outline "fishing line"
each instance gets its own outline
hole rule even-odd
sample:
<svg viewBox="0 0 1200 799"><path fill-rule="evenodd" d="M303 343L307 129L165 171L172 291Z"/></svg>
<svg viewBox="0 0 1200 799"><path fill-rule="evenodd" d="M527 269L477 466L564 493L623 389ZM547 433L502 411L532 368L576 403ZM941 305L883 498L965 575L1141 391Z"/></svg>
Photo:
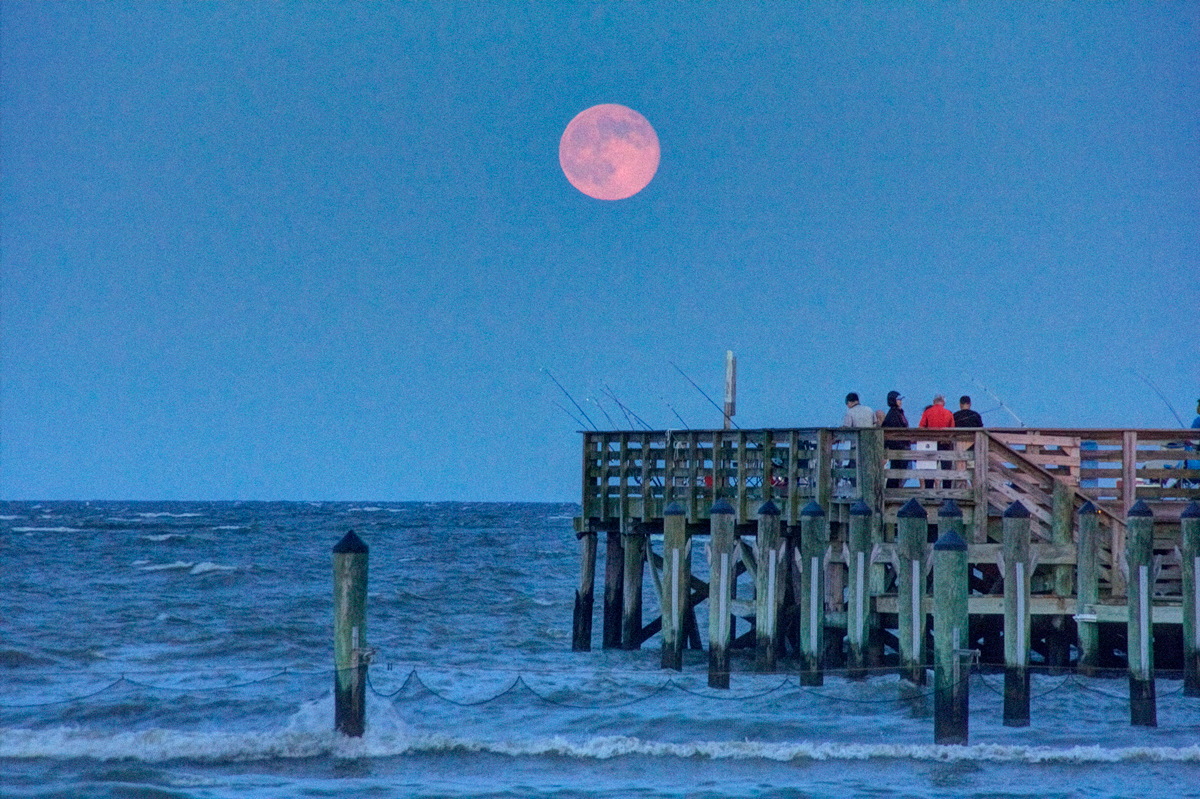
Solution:
<svg viewBox="0 0 1200 799"><path fill-rule="evenodd" d="M594 430L598 431L598 428L582 408L556 378L544 367L540 370L547 375L564 394L579 412L588 422Z"/></svg>
<svg viewBox="0 0 1200 799"><path fill-rule="evenodd" d="M1166 405L1177 421L1180 427L1185 428L1188 427L1182 418L1181 418L1167 398L1149 378L1136 371L1131 366L1130 371L1150 386L1151 388Z"/></svg>
<svg viewBox="0 0 1200 799"><path fill-rule="evenodd" d="M669 361L670 365L674 367L685 379L695 387L707 401L722 414L722 418L725 418L725 410L722 406L717 404L709 395L676 364L672 361ZM742 429L730 417L729 421L736 429Z"/></svg>

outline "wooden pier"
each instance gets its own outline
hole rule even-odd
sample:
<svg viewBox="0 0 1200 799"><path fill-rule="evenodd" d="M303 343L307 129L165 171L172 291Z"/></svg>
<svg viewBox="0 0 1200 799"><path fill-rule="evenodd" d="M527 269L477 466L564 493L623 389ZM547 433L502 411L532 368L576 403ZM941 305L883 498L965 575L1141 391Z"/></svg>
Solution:
<svg viewBox="0 0 1200 799"><path fill-rule="evenodd" d="M679 647L703 647L695 612L706 601L724 617L706 624L710 657L710 684L728 687L728 648L754 647L756 669L770 670L778 657L794 657L806 682L817 682L822 669L845 668L852 674L889 665L919 682L934 658L937 619L927 620L934 607L932 544L950 528L967 546L969 635L966 647L1028 682L1025 667L1032 661L1056 668L1128 668L1145 681L1146 664L1184 672L1186 693L1200 696L1200 591L1196 577L1200 561L1196 516L1200 491L1200 433L1185 430L800 428L790 429L584 432L582 455L582 515L575 521L582 552L581 580L576 598L574 649L589 650L599 537L604 536L602 645L633 650L662 631L664 668L680 668ZM665 615L644 620L642 591L649 582ZM1130 608L1150 629L1131 627ZM1129 555L1132 529L1142 549Z"/></svg>

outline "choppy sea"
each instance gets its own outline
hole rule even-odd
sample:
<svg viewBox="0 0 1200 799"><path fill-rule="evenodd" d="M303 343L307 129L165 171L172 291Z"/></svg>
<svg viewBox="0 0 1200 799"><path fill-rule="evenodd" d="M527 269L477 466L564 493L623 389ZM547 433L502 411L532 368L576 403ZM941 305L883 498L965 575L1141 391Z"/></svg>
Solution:
<svg viewBox="0 0 1200 799"><path fill-rule="evenodd" d="M880 674L861 682L830 675L821 687L802 687L792 673L753 674L751 655L735 652L731 690L708 689L704 652L687 651L683 673L660 671L657 636L638 652L600 650L598 606L594 652L570 652L572 607L579 568L570 504L4 502L0 507L0 790L4 797L230 798L235 797L695 797L730 799L737 797L1200 797L1200 700L1183 697L1179 680L1158 680L1158 728L1131 728L1124 679L1036 675L1030 727L1003 727L1000 675L977 673L971 677L970 746L934 746L928 697L903 696L896 675ZM367 733L357 740L332 731L332 546L351 528L370 546L367 639L376 652L369 674ZM647 588L647 619L656 615L653 589Z"/></svg>

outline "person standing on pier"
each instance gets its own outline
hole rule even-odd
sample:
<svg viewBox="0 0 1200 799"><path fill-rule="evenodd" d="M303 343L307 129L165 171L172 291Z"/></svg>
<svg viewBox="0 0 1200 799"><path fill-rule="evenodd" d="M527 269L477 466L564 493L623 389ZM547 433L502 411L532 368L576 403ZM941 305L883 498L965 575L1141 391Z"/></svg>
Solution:
<svg viewBox="0 0 1200 799"><path fill-rule="evenodd" d="M889 409L880 425L885 428L909 428L909 423L902 407L903 397L899 392L893 390L887 394L887 404ZM885 444L887 449L900 450L907 450L909 446L909 441L890 441ZM911 461L905 460L891 460L890 469L911 469ZM886 484L888 488L897 488L903 485L904 480L889 477Z"/></svg>
<svg viewBox="0 0 1200 799"><path fill-rule="evenodd" d="M956 424L953 414L945 408L945 396L938 393L934 398L931 406L927 407L923 413L919 422L919 427L928 429L947 428L954 428ZM952 448L952 442L937 442L936 449L942 450ZM943 470L949 470L953 465L948 461L938 461L938 467ZM927 479L924 483L925 488L933 488L935 481ZM943 488L951 488L951 481L943 481Z"/></svg>
<svg viewBox="0 0 1200 799"><path fill-rule="evenodd" d="M846 395L845 402L847 409L842 422L843 427L865 428L875 426L875 413L871 407L861 404L858 393L851 392Z"/></svg>
<svg viewBox="0 0 1200 799"><path fill-rule="evenodd" d="M967 395L960 396L960 409L953 414L954 426L960 428L980 428L984 426L983 421L980 414L972 409L972 402L971 397Z"/></svg>

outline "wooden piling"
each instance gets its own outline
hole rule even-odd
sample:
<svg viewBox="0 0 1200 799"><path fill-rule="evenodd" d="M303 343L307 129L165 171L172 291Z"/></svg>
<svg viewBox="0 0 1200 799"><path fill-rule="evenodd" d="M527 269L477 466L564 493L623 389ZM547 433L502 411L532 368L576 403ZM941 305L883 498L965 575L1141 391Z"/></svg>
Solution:
<svg viewBox="0 0 1200 799"><path fill-rule="evenodd" d="M1153 647L1152 604L1154 577L1153 538L1154 519L1152 511L1144 501L1139 500L1130 507L1127 517L1126 559L1128 567L1128 614L1127 639L1130 703L1131 725L1157 727Z"/></svg>
<svg viewBox="0 0 1200 799"><path fill-rule="evenodd" d="M620 648L623 605L624 559L621 530L617 528L609 528L606 538L605 584L603 613L602 644L603 649Z"/></svg>
<svg viewBox="0 0 1200 799"><path fill-rule="evenodd" d="M925 581L925 554L928 531L927 512L916 499L911 499L897 512L897 586L898 632L901 676L916 685L924 685L926 680L924 655L925 617L923 605Z"/></svg>
<svg viewBox="0 0 1200 799"><path fill-rule="evenodd" d="M368 547L351 529L333 548L334 608L334 673L335 729L348 736L361 737L365 729L365 711L366 677L368 662L365 618L368 572Z"/></svg>
<svg viewBox="0 0 1200 799"><path fill-rule="evenodd" d="M709 547L710 573L709 596L709 640L708 685L714 688L730 688L730 671L729 648L732 637L732 617L730 611L733 594L733 585L736 574L735 551L735 527L734 508L727 500L719 499L710 509L710 543Z"/></svg>
<svg viewBox="0 0 1200 799"><path fill-rule="evenodd" d="M776 649L779 627L779 615L784 593L784 584L781 578L785 573L782 557L785 547L780 530L780 510L771 500L762 504L758 510L756 542L757 546L757 569L755 577L756 643L756 670L762 672L774 672L776 661Z"/></svg>
<svg viewBox="0 0 1200 799"><path fill-rule="evenodd" d="M1089 676L1095 675L1099 665L1099 630L1096 608L1099 598L1100 581L1098 556L1100 541L1099 521L1100 509L1089 500L1080 508L1077 515L1078 535L1076 586L1076 612L1075 616L1079 656L1077 668L1080 673Z"/></svg>
<svg viewBox="0 0 1200 799"><path fill-rule="evenodd" d="M1184 683L1183 692L1185 696L1200 697L1200 504L1193 500L1181 514L1181 563L1183 575L1182 582Z"/></svg>
<svg viewBox="0 0 1200 799"><path fill-rule="evenodd" d="M962 536L962 512L952 500L947 500L938 512L940 539L933 545L934 618L934 739L936 744L968 744L969 672L962 664L968 641L968 546Z"/></svg>
<svg viewBox="0 0 1200 799"><path fill-rule="evenodd" d="M1003 514L1003 532L1002 555L1003 560L1005 672L1003 725L1013 727L1029 726L1030 721L1030 677L1028 669L1031 634L1030 592L1031 588L1030 562L1030 511L1019 501L1014 501Z"/></svg>
<svg viewBox="0 0 1200 799"><path fill-rule="evenodd" d="M662 635L661 668L682 671L682 651L684 643L684 623L689 607L691 570L690 565L691 542L688 531L685 507L677 502L671 502L664 510L664 529L662 591Z"/></svg>
<svg viewBox="0 0 1200 799"><path fill-rule="evenodd" d="M800 612L801 684L807 686L818 686L823 684L823 662L825 643L825 571L826 553L829 543L829 527L828 518L823 508L814 501L807 504L801 512L801 538L799 551L800 595L797 599Z"/></svg>
<svg viewBox="0 0 1200 799"><path fill-rule="evenodd" d="M1055 478L1052 491L1051 535L1052 543L1065 549L1072 545L1073 495L1071 487L1061 479ZM1069 666L1070 639L1067 630L1068 617L1064 615L1050 616L1050 628L1047 633L1047 663L1051 668L1051 673L1060 673ZM1062 564L1054 567L1054 595L1068 598L1074 594L1074 570L1070 564Z"/></svg>
<svg viewBox="0 0 1200 799"><path fill-rule="evenodd" d="M867 663L866 659L867 645L869 640L868 625L876 626L870 602L869 572L872 548L871 537L872 510L864 501L858 500L851 507L846 557L848 571L847 635L849 653L848 676L857 679L865 677Z"/></svg>
<svg viewBox="0 0 1200 799"><path fill-rule="evenodd" d="M642 643L644 566L646 561L647 541L648 537L641 526L628 521L622 536L622 542L624 562L623 573L621 635L621 649L632 650L639 649Z"/></svg>
<svg viewBox="0 0 1200 799"><path fill-rule="evenodd" d="M597 552L597 533L590 529L578 534L581 545L581 560L580 583L575 596L572 643L572 651L591 651L592 619L594 604L594 587Z"/></svg>

